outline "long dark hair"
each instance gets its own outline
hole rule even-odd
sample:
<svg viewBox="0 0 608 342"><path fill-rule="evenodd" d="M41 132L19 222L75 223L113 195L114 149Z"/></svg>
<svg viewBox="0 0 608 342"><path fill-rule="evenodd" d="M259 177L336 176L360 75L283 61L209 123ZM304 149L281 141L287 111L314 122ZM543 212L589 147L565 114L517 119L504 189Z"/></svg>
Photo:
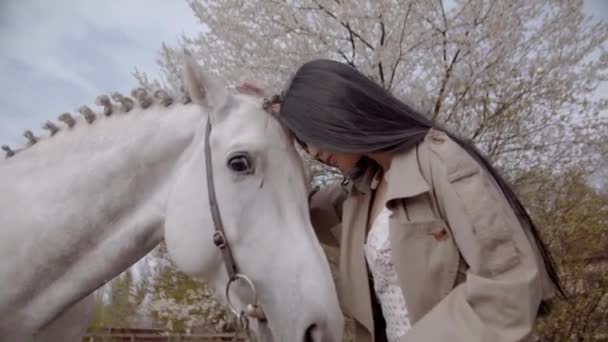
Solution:
<svg viewBox="0 0 608 342"><path fill-rule="evenodd" d="M380 152L405 150L416 145L423 140L430 128L437 128L444 132L454 140L478 162L483 165L496 181L522 224L530 230L539 249L549 276L562 297L566 296L558 276L554 262L533 221L509 185L475 146L447 130L392 95L380 86L355 69L345 64L329 60L314 60L301 66L291 80L287 89L283 94L279 118L295 136L299 140L329 151L366 154ZM547 307L544 302L541 306L541 313L546 312ZM364 159L365 164L371 162Z"/></svg>

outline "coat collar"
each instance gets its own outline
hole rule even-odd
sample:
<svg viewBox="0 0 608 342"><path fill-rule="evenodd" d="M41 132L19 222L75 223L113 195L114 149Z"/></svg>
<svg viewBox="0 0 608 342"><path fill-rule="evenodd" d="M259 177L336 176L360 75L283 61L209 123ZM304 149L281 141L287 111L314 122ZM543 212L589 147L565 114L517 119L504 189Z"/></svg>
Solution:
<svg viewBox="0 0 608 342"><path fill-rule="evenodd" d="M397 199L413 197L429 191L430 187L422 175L418 157L418 152L419 144L403 152L395 154L392 159L390 169L386 172L385 177L387 184L386 204L390 207L391 203Z"/></svg>
<svg viewBox="0 0 608 342"><path fill-rule="evenodd" d="M384 176L387 183L386 205L390 207L391 203L396 199L412 197L429 191L430 187L422 175L417 154L418 145L404 151L396 153L392 159L390 168ZM375 187L375 180L381 171L378 167L369 167L363 176L362 176L350 186L361 194L369 194Z"/></svg>
<svg viewBox="0 0 608 342"><path fill-rule="evenodd" d="M370 194L373 189L372 185L375 175L380 171L378 167L374 165L370 165L362 176L351 182L346 179L343 183L343 187L349 192L353 191L357 194L365 195Z"/></svg>

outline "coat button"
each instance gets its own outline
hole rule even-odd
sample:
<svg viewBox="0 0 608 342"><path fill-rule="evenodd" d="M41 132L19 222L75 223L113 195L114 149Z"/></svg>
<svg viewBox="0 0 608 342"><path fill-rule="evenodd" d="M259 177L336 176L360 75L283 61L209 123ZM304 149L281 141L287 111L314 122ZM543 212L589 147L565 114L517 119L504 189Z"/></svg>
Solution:
<svg viewBox="0 0 608 342"><path fill-rule="evenodd" d="M431 233L432 234L436 241L442 241L447 239L448 237L448 233L446 229L445 228L441 228L436 230Z"/></svg>

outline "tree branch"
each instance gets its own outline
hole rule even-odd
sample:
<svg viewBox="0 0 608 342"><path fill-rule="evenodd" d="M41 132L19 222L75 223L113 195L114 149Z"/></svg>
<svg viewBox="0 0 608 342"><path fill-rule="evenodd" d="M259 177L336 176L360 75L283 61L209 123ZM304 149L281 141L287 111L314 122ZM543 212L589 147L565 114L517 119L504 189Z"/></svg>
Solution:
<svg viewBox="0 0 608 342"><path fill-rule="evenodd" d="M382 47L384 46L386 32L385 29L385 25L381 15L380 16L380 25L381 31L380 44L381 50L379 51L382 51ZM378 66L380 78L383 88L385 85L385 80L383 67L382 62L382 57L380 54L379 59Z"/></svg>
<svg viewBox="0 0 608 342"><path fill-rule="evenodd" d="M342 26L350 32L353 36L357 38L366 46L371 50L373 51L375 50L372 44L371 44L364 38L358 33L353 30L348 22L343 22L337 18L337 16L327 9L316 0L312 0L319 8L321 10L329 16L335 20Z"/></svg>
<svg viewBox="0 0 608 342"><path fill-rule="evenodd" d="M407 21L412 7L412 2L410 2L407 10L404 17L403 24L401 29L399 43L399 55L392 68L390 77L389 81L388 90L392 89L393 84L397 69L402 60L403 56L403 43L405 35L405 29L407 25Z"/></svg>
<svg viewBox="0 0 608 342"><path fill-rule="evenodd" d="M458 60L459 55L461 50L459 49L455 54L450 63L446 69L442 82L433 111L432 118L433 121L436 120L442 105L444 93L448 82L451 77L453 67Z"/></svg>
<svg viewBox="0 0 608 342"><path fill-rule="evenodd" d="M356 56L355 57L356 51L356 46L353 33L352 30L348 29L350 42L351 42L351 47L352 51L351 56L351 60L354 61ZM352 66L354 67L354 63ZM347 26L350 27L350 25Z"/></svg>

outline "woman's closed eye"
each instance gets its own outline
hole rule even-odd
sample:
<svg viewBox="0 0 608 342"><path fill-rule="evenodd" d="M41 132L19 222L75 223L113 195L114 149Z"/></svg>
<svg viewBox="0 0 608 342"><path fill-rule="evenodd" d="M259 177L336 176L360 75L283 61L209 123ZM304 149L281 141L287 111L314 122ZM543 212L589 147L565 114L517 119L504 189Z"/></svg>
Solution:
<svg viewBox="0 0 608 342"><path fill-rule="evenodd" d="M303 150L309 155L311 154L309 150L308 145L304 142L296 137L295 139L296 141Z"/></svg>

